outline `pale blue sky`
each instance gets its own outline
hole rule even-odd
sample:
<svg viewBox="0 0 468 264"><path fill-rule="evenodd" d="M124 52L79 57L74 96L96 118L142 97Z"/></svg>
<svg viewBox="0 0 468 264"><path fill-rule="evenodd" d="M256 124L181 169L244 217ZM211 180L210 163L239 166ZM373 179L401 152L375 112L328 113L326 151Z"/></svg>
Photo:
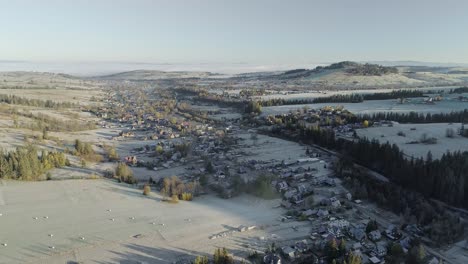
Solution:
<svg viewBox="0 0 468 264"><path fill-rule="evenodd" d="M67 61L120 61L168 63L216 63L301 64L353 60L363 61L390 60L408 60L468 63L468 0L324 0L320 1L308 0L231 0L166 0L91 0L87 1L73 0L0 0L0 60Z"/></svg>

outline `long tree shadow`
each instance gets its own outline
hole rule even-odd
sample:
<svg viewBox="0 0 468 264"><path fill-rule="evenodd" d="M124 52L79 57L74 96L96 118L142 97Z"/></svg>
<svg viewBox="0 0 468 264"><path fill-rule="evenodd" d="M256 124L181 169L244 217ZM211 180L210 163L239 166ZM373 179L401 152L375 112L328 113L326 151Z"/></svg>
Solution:
<svg viewBox="0 0 468 264"><path fill-rule="evenodd" d="M108 137L106 138L110 139L115 136L116 136L120 135L117 133L120 133L116 130L115 132L101 132L103 131L96 132L96 134L103 137Z"/></svg>
<svg viewBox="0 0 468 264"><path fill-rule="evenodd" d="M127 264L141 264L146 263L150 264L157 263L180 263L178 264L190 263L198 256L204 255L198 252L185 250L177 250L157 248L134 244L128 244L124 246L128 249L124 252L119 252L113 251L109 251L116 256L109 261L104 262L98 261L95 263L106 264L116 263Z"/></svg>
<svg viewBox="0 0 468 264"><path fill-rule="evenodd" d="M151 194L147 196L142 195L143 189L127 184L123 183L119 183L115 181L111 180L108 180L108 182L116 186L106 187L100 187L103 189L107 191L115 192L120 194L125 195L136 197L143 197L147 199L151 199L158 202L162 201L162 199L154 194Z"/></svg>

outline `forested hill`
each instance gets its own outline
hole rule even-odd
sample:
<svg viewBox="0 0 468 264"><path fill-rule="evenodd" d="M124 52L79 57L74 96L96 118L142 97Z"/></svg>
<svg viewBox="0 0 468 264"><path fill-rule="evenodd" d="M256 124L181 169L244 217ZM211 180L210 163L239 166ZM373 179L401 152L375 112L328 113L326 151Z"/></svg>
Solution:
<svg viewBox="0 0 468 264"><path fill-rule="evenodd" d="M361 76L380 76L388 74L398 74L398 69L395 67L388 67L375 64L371 64L367 63L363 64L355 62L347 61L342 62L334 63L328 66L319 66L313 69L296 69L287 71L279 75L278 78L287 78L285 79L295 78L312 77L314 74L325 73L333 71L341 71L348 74L352 75Z"/></svg>

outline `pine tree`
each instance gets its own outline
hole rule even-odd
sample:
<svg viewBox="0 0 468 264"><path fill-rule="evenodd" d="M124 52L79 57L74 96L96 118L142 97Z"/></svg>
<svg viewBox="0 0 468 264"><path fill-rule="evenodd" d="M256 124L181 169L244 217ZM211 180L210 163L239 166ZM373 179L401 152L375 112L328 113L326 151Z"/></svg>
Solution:
<svg viewBox="0 0 468 264"><path fill-rule="evenodd" d="M78 154L81 154L83 151L83 146L80 140L78 139L76 139L75 142L75 149Z"/></svg>
<svg viewBox="0 0 468 264"><path fill-rule="evenodd" d="M370 220L366 227L366 233L369 233L373 231L378 229L378 225L376 221L375 220L371 220L371 222Z"/></svg>
<svg viewBox="0 0 468 264"><path fill-rule="evenodd" d="M43 134L42 133L42 138L43 140L47 140L48 138L48 128L46 127L44 127L42 132Z"/></svg>
<svg viewBox="0 0 468 264"><path fill-rule="evenodd" d="M7 178L12 178L13 174L12 176L13 169L11 164L8 160L7 157L8 157L5 153L3 149L0 149L0 178L9 179Z"/></svg>
<svg viewBox="0 0 468 264"><path fill-rule="evenodd" d="M426 257L426 253L423 245L421 244L417 244L419 245L416 245L412 248L411 249L408 255L407 263L412 264L423 264Z"/></svg>
<svg viewBox="0 0 468 264"><path fill-rule="evenodd" d="M338 257L339 253L339 251L337 243L335 239L333 239L327 243L326 249L326 253L329 259L334 259Z"/></svg>
<svg viewBox="0 0 468 264"><path fill-rule="evenodd" d="M342 257L346 252L346 243L344 239L341 239L339 245L339 253Z"/></svg>
<svg viewBox="0 0 468 264"><path fill-rule="evenodd" d="M21 155L20 157L19 155L18 166L18 172L17 170L18 178L25 180L32 180L33 178L32 172L28 158L28 156L26 155Z"/></svg>
<svg viewBox="0 0 468 264"><path fill-rule="evenodd" d="M208 257L206 256L197 256L193 263L194 264L208 264Z"/></svg>

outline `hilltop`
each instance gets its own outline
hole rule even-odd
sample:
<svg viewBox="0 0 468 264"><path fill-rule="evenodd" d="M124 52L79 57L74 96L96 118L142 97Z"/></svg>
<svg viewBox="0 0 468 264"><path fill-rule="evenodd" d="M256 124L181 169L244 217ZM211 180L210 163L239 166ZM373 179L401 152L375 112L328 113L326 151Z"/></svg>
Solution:
<svg viewBox="0 0 468 264"><path fill-rule="evenodd" d="M395 88L418 87L439 86L466 85L468 82L468 72L465 68L455 67L406 66L384 66L376 64L362 63L348 61L344 61L324 66L319 66L313 69L296 69L280 72L238 75L236 78L241 78L247 81L254 81L275 82L283 85L294 86L310 89L318 88L333 89L355 89L364 88L368 89L381 88Z"/></svg>
<svg viewBox="0 0 468 264"><path fill-rule="evenodd" d="M154 70L135 70L133 71L129 71L123 72L107 75L93 77L92 79L117 80L142 81L146 81L166 79L181 79L204 78L209 78L218 75L210 72L174 71L169 72Z"/></svg>

